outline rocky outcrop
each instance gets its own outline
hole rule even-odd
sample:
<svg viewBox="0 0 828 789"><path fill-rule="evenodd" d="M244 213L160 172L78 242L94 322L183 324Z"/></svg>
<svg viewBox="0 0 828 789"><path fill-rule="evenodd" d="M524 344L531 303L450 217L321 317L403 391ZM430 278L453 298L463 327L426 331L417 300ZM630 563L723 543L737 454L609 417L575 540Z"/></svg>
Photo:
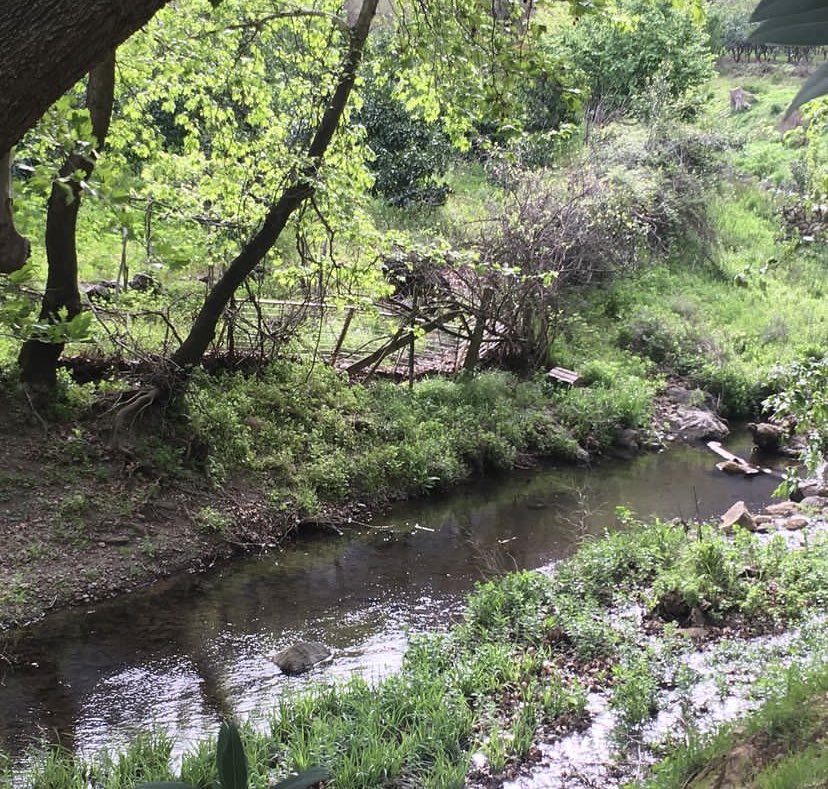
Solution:
<svg viewBox="0 0 828 789"><path fill-rule="evenodd" d="M737 526L756 532L771 532L780 533L797 531L807 529L825 531L828 527L828 497L809 497L800 502L784 501L768 505L760 514L751 514L743 501L736 502L721 518L721 527L726 531L731 531Z"/></svg>
<svg viewBox="0 0 828 789"><path fill-rule="evenodd" d="M712 412L701 408L680 405L676 405L667 416L674 437L685 441L693 441L716 440L723 438L729 434L729 429L726 423Z"/></svg>
<svg viewBox="0 0 828 789"><path fill-rule="evenodd" d="M757 423L750 422L747 426L753 438L754 443L758 450L770 454L775 454L779 453L785 434L784 430L778 426L767 422Z"/></svg>
<svg viewBox="0 0 828 789"><path fill-rule="evenodd" d="M697 389L689 389L676 384L671 384L664 389L656 401L656 430L661 434L661 438L666 440L701 441L722 439L729 434L729 429L725 421L716 414L713 401L709 394Z"/></svg>
<svg viewBox="0 0 828 789"><path fill-rule="evenodd" d="M294 675L304 673L332 656L332 652L327 646L320 642L310 641L301 641L277 653L274 658L276 665L286 674Z"/></svg>

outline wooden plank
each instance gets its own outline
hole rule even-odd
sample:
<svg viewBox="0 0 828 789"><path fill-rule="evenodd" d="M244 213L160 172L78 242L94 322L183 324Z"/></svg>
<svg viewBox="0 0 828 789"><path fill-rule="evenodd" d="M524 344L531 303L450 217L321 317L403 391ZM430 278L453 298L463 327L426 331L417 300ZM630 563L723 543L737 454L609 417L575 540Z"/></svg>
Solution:
<svg viewBox="0 0 828 789"><path fill-rule="evenodd" d="M548 371L547 376L554 380L571 385L576 384L580 379L580 375L575 371L560 367L555 367Z"/></svg>
<svg viewBox="0 0 828 789"><path fill-rule="evenodd" d="M778 472L766 467L759 467L736 455L723 448L720 442L716 441L709 441L707 444L708 448L727 461L738 464L744 468L744 473L748 475L754 475L761 472L775 477L782 478L783 476ZM719 470L725 470L724 465L720 463L716 465Z"/></svg>

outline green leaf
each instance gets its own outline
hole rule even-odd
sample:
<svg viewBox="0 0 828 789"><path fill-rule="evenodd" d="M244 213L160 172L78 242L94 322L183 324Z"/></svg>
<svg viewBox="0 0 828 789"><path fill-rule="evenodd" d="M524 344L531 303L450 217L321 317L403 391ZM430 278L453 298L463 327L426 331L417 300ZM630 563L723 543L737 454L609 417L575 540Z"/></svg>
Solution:
<svg viewBox="0 0 828 789"><path fill-rule="evenodd" d="M330 772L324 768L319 767L315 767L304 771L296 776L284 780L275 785L272 789L308 789L322 781L329 780L332 776Z"/></svg>
<svg viewBox="0 0 828 789"><path fill-rule="evenodd" d="M217 768L222 789L247 789L248 765L238 727L233 721L223 721L219 733L217 747Z"/></svg>
<svg viewBox="0 0 828 789"><path fill-rule="evenodd" d="M752 14L750 18L750 22L759 22L780 16L803 13L825 8L828 4L825 0L761 0Z"/></svg>
<svg viewBox="0 0 828 789"><path fill-rule="evenodd" d="M788 14L770 19L764 22L749 36L749 40L755 42L811 46L828 44L828 2L823 8L799 14Z"/></svg>
<svg viewBox="0 0 828 789"><path fill-rule="evenodd" d="M803 86L794 98L786 113L786 117L802 105L812 100L828 94L828 62L824 63L808 78Z"/></svg>

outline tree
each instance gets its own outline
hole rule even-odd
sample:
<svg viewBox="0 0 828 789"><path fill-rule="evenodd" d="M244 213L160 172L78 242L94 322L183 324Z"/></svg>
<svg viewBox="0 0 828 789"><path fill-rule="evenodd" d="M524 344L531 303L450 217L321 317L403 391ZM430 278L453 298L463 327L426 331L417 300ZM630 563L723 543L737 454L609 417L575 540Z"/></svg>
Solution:
<svg viewBox="0 0 828 789"><path fill-rule="evenodd" d="M306 162L292 174L289 185L268 211L261 229L250 239L209 293L188 335L171 359L178 367L186 369L200 362L215 334L217 324L232 296L276 242L291 215L304 201L313 196L318 175L326 152L344 112L356 78L357 71L379 0L363 0L358 17L349 30L347 49L343 58L339 79L308 148Z"/></svg>
<svg viewBox="0 0 828 789"><path fill-rule="evenodd" d="M51 104L122 42L143 25L170 0L4 0L0 7L0 155L7 153L37 121Z"/></svg>
<svg viewBox="0 0 828 789"><path fill-rule="evenodd" d="M0 159L0 273L7 274L17 271L23 267L29 255L30 249L29 241L18 232L14 224L12 209L11 183L12 179L12 161L11 152L7 151Z"/></svg>
<svg viewBox="0 0 828 789"><path fill-rule="evenodd" d="M90 71L86 92L86 107L88 111L90 139L79 141L80 148L70 153L53 182L48 204L46 226L46 246L48 266L48 276L40 314L42 323L54 325L71 321L81 313L81 301L78 286L78 257L76 243L76 226L84 183L91 176L97 158L104 146L110 123L114 97L115 75L115 54L112 50ZM45 390L53 388L56 382L57 363L65 345L60 339L32 337L24 343L19 358L23 383Z"/></svg>

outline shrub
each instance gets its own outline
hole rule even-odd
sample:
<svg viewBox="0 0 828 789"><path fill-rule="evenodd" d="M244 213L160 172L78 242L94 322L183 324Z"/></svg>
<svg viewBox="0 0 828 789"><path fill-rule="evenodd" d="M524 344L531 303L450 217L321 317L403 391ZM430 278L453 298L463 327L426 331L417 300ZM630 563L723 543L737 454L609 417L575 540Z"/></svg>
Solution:
<svg viewBox="0 0 828 789"><path fill-rule="evenodd" d="M407 205L413 203L424 203L435 206L445 203L449 187L438 179L447 171L452 151L448 136L441 130L439 123L432 123L412 115L394 94L394 81L384 75L369 78L362 92L363 103L355 119L363 125L373 158L370 166L375 178L373 191L393 205Z"/></svg>
<svg viewBox="0 0 828 789"><path fill-rule="evenodd" d="M702 20L694 18L700 7L696 5L672 3L667 0L617 0L617 12L583 15L566 40L572 62L586 74L593 105L602 104L611 109L630 106L631 100L645 92L656 77L661 73L673 99L680 99L712 77L712 60Z"/></svg>

